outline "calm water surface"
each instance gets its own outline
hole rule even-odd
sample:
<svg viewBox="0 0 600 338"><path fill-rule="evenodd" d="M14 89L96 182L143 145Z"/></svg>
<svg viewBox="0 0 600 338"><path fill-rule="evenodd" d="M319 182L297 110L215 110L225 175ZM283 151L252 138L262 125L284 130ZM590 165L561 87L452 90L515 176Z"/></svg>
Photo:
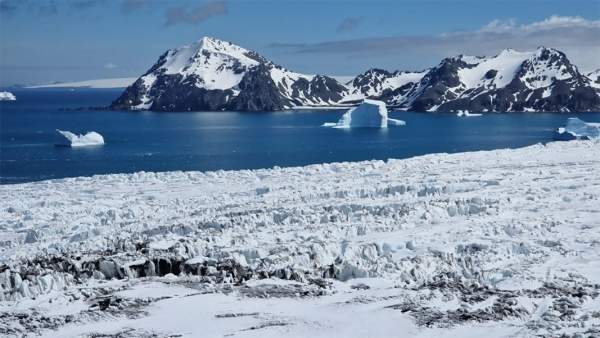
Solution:
<svg viewBox="0 0 600 338"><path fill-rule="evenodd" d="M80 89L72 91L64 89L46 89L30 90L12 90L17 96L17 102L0 102L0 183L14 183L75 176L143 171L246 169L304 165L315 163L410 157L423 154L521 147L551 140L555 128L564 124L568 117L577 116L589 122L600 122L600 113L564 114L538 113L514 114L487 114L482 117L459 118L452 114L430 114L406 112L391 112L391 117L405 120L408 124L403 127L391 127L386 130L361 129L343 130L320 127L325 122L335 122L343 114L343 110L327 111L298 111L267 113L210 112L180 113L120 112L63 109L107 105L119 94L120 90ZM104 136L107 145L91 148L67 148L54 146L60 139L55 129L68 130L79 133L95 130Z"/></svg>

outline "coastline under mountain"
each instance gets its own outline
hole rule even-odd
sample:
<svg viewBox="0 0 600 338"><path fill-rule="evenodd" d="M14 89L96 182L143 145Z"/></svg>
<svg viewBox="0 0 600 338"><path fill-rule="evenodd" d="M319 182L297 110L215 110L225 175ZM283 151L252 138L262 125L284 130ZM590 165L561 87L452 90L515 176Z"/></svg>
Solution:
<svg viewBox="0 0 600 338"><path fill-rule="evenodd" d="M306 106L319 107L355 105L365 99L383 100L391 109L430 112L509 112L542 111L547 112L600 111L600 86L597 72L582 74L560 50L542 47L530 52L523 52L507 49L492 57L457 56L443 59L437 66L417 72L389 71L373 68L345 83L324 75L309 75L293 72L272 62L255 52L215 38L205 37L195 43L166 51L148 71L127 88L109 107L115 110L191 111L209 110L260 111L274 111Z"/></svg>

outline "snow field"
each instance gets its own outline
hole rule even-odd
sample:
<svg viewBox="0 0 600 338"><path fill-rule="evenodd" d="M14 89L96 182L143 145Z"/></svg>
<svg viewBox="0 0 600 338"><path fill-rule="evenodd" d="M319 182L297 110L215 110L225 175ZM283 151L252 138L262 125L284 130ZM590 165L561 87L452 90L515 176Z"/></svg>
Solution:
<svg viewBox="0 0 600 338"><path fill-rule="evenodd" d="M330 336L429 337L443 335L529 336L592 335L599 333L600 252L596 248L600 238L600 142L573 141L508 150L454 154L437 154L401 160L322 164L303 167L236 171L145 173L86 177L0 186L0 319L0 334L38 333L52 337L118 333L141 337L175 334L192 336L204 333L214 336Z"/></svg>

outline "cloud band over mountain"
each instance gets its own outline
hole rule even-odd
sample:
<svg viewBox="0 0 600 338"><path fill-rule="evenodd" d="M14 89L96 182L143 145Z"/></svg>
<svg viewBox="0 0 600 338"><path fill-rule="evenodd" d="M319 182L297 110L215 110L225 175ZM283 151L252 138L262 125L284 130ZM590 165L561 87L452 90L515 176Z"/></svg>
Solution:
<svg viewBox="0 0 600 338"><path fill-rule="evenodd" d="M421 52L444 56L464 53L469 54L492 54L504 48L531 49L543 45L555 47L565 51L584 68L593 68L598 66L597 58L600 53L600 20L588 20L580 17L558 16L552 16L541 21L524 24L518 24L514 19L504 20L494 20L477 30L447 33L436 35L415 35L387 36L329 41L318 43L273 43L269 46L273 48L288 49L293 52L303 54L317 54L321 53L336 54L358 54L407 53Z"/></svg>

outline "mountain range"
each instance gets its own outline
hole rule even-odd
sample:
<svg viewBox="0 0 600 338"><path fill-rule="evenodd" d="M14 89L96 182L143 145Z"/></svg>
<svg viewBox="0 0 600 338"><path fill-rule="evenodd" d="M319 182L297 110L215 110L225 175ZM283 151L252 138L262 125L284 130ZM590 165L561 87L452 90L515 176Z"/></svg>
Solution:
<svg viewBox="0 0 600 338"><path fill-rule="evenodd" d="M166 51L151 68L130 86L109 107L118 110L185 111L216 111L223 110L246 111L278 111L303 106L319 107L356 105L366 98L384 101L391 109L425 112L454 112L458 111L495 112L512 112L535 111L570 112L600 111L600 70L583 75L560 50L542 47L533 51L523 52L507 49L492 57L468 56L462 55L443 59L437 66L417 72L403 71L391 72L377 68L370 69L344 84L331 77L323 75L307 75L294 72L274 63L257 53L215 38L205 37L195 43Z"/></svg>

